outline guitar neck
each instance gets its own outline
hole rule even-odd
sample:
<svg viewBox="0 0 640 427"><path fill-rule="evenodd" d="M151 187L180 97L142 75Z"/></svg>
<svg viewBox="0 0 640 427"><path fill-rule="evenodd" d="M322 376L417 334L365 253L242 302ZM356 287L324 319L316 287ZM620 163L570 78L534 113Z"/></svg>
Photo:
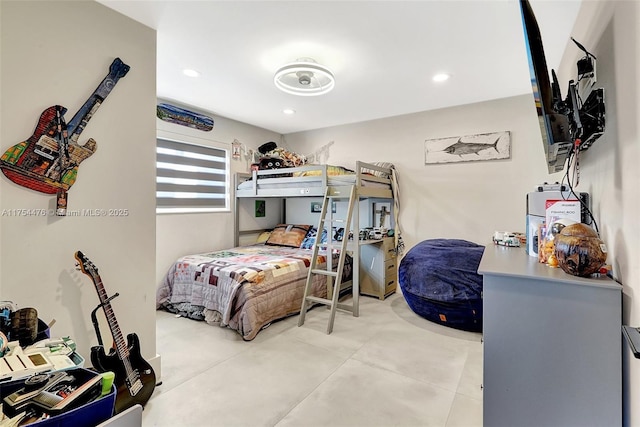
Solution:
<svg viewBox="0 0 640 427"><path fill-rule="evenodd" d="M129 349L119 326L119 325L103 284L101 278L98 276L94 281L95 286L108 323L116 348L120 360L128 360L129 354Z"/></svg>
<svg viewBox="0 0 640 427"><path fill-rule="evenodd" d="M72 122L68 123L69 136L70 134L69 140L76 143L80 135L93 115L97 111L103 100L97 96L92 95L85 103L72 119Z"/></svg>
<svg viewBox="0 0 640 427"><path fill-rule="evenodd" d="M109 94L120 78L126 75L130 67L122 62L119 58L116 58L110 67L110 72L69 122L67 126L69 137L72 142L76 142L88 122L104 100Z"/></svg>

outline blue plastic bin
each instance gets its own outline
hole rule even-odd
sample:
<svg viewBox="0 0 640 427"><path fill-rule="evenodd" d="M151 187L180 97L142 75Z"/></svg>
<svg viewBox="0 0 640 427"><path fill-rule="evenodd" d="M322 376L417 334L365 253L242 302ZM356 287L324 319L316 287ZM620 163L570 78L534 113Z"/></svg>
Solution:
<svg viewBox="0 0 640 427"><path fill-rule="evenodd" d="M112 390L108 395L100 397L88 403L53 417L33 423L28 426L43 427L93 427L103 422L112 417L114 413L116 394L116 389L113 385ZM24 387L24 382L26 378L19 380L0 384L0 398L4 399L8 395ZM100 374L90 370L82 368L77 368L66 371L81 380L88 380L92 377Z"/></svg>

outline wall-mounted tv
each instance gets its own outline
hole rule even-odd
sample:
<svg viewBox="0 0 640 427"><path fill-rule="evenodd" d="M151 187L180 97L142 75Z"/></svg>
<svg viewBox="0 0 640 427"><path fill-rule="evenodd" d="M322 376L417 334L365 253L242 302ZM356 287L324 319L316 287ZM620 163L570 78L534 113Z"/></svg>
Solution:
<svg viewBox="0 0 640 427"><path fill-rule="evenodd" d="M554 96L549 77L540 31L534 14L528 0L520 0L520 4L532 86L539 122L549 173L562 171L568 154L572 147L572 141L569 121L567 116L554 110Z"/></svg>
<svg viewBox="0 0 640 427"><path fill-rule="evenodd" d="M554 72L552 81L550 81L540 31L534 14L528 0L520 0L520 5L532 86L549 174L562 171L567 159L577 150L586 150L604 133L605 121L604 88L592 89L595 80L595 56L590 53L579 43L572 39L577 46L587 55L578 61L578 82L569 81L567 97L563 100L560 88ZM582 84L582 91L577 87Z"/></svg>

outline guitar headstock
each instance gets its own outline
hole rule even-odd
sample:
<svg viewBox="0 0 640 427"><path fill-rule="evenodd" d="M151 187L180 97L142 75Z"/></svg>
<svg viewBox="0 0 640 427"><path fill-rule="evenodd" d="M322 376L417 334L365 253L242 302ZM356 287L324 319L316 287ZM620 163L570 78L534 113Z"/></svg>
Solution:
<svg viewBox="0 0 640 427"><path fill-rule="evenodd" d="M93 279L98 276L98 268L80 251L76 251L74 256L77 262L76 267L80 270L85 274L89 275Z"/></svg>
<svg viewBox="0 0 640 427"><path fill-rule="evenodd" d="M130 69L130 66L124 63L120 58L116 58L111 64L109 74L113 76L116 79L123 77L127 74Z"/></svg>

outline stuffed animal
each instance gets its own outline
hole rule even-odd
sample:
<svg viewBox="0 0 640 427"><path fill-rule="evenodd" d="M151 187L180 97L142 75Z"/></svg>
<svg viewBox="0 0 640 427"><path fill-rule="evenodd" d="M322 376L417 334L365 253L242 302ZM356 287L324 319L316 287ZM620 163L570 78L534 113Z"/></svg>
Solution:
<svg viewBox="0 0 640 427"><path fill-rule="evenodd" d="M259 162L251 164L251 170L265 170L285 168L300 166L306 163L306 159L304 156L294 153L288 151L283 148L277 146L276 142L270 141L260 146L258 150L263 156L257 161ZM284 177L291 176L291 174L279 174L275 175L269 175L269 177Z"/></svg>
<svg viewBox="0 0 640 427"><path fill-rule="evenodd" d="M275 169L279 169L285 167L286 167L282 159L273 157L263 157L265 158L261 158L259 163L258 164L258 169L260 170Z"/></svg>
<svg viewBox="0 0 640 427"><path fill-rule="evenodd" d="M265 154L277 148L277 144L275 142L271 141L260 146L258 149L259 152L264 155Z"/></svg>

